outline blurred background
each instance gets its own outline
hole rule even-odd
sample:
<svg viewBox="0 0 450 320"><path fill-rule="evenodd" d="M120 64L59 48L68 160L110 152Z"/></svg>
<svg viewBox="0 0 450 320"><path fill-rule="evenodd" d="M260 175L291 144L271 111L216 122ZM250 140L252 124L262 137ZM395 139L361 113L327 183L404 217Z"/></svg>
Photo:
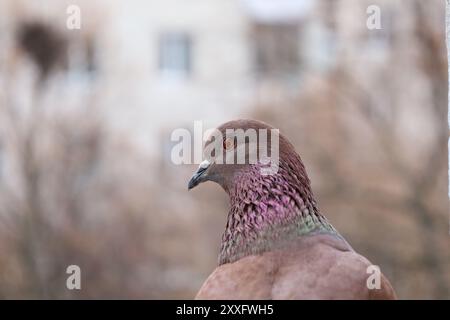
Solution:
<svg viewBox="0 0 450 320"><path fill-rule="evenodd" d="M402 299L450 298L450 257L447 182L447 66L445 46L444 0L212 0L122 1L0 0L0 298L158 298L192 298L217 263L221 234L225 226L228 202L225 193L216 185L208 182L188 193L186 184L196 165L176 165L171 162L171 132L178 127L192 130L195 119L203 122L204 130L235 118L255 118L272 124L289 138L305 162L320 209L357 250L381 267ZM66 267L73 264L81 267L82 290L66 289ZM367 26L369 4L380 8L381 29L369 30ZM72 15L69 5L76 5L81 14L81 29L69 29L66 22Z"/></svg>

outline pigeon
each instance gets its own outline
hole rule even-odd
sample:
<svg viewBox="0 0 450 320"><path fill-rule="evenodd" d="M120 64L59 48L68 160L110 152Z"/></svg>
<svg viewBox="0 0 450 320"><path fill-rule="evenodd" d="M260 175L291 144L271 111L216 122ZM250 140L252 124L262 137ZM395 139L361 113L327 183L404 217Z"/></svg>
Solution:
<svg viewBox="0 0 450 320"><path fill-rule="evenodd" d="M341 300L354 299L396 299L396 295L390 283L377 267L355 251L331 224L318 208L303 162L291 143L277 130L265 123L257 120L240 119L227 122L218 127L206 142L203 150L205 158L188 183L189 190L206 181L212 181L219 184L229 196L230 204L225 230L222 236L218 265L201 287L195 298L200 299L239 300L244 299L337 299ZM252 139L251 135L238 138L238 134L251 132L266 133L266 139ZM272 154L272 162L277 163L273 172L264 171ZM271 133L277 136L274 140L267 138ZM236 161L240 152L242 161ZM260 151L266 148L266 154Z"/></svg>

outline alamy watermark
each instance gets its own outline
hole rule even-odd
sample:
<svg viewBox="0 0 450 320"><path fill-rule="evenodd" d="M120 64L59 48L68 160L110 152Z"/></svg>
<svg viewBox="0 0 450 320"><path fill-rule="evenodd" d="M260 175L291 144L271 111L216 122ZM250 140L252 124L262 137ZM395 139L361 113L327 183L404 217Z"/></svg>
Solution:
<svg viewBox="0 0 450 320"><path fill-rule="evenodd" d="M77 5L69 5L66 10L66 13L68 16L66 20L66 25L67 29L72 30L77 29L77 30L81 29L81 10L79 6Z"/></svg>
<svg viewBox="0 0 450 320"><path fill-rule="evenodd" d="M371 265L367 267L366 272L369 276L366 281L366 285L369 290L377 289L381 289L381 271L379 266L375 265Z"/></svg>
<svg viewBox="0 0 450 320"><path fill-rule="evenodd" d="M381 23L381 10L379 6L377 5L369 5L366 10L366 13L370 16L368 16L366 21L366 25L369 30L378 30L382 28Z"/></svg>
<svg viewBox="0 0 450 320"><path fill-rule="evenodd" d="M66 270L66 273L70 275L66 278L66 285L67 289L72 290L81 290L81 268L77 265L69 265Z"/></svg>

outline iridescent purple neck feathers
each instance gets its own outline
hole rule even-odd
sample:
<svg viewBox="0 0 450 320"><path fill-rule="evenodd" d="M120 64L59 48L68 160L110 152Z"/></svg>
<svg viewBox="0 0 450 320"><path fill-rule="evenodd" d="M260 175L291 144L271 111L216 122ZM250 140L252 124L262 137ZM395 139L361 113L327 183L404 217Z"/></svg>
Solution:
<svg viewBox="0 0 450 320"><path fill-rule="evenodd" d="M249 166L235 175L233 185L228 191L231 205L226 228L222 238L221 251L219 257L219 265L233 262L243 257L254 254L258 254L278 248L302 236L323 233L338 234L325 217L320 214L313 196L310 186L310 182L299 156L295 154L281 159L278 173L264 176L260 174L260 169L258 165Z"/></svg>

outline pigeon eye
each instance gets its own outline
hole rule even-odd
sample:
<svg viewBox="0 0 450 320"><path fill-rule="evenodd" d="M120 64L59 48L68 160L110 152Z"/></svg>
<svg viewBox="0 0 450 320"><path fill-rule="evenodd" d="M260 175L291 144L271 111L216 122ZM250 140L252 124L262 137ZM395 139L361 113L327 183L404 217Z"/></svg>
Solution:
<svg viewBox="0 0 450 320"><path fill-rule="evenodd" d="M223 142L223 148L228 151L228 150L232 150L235 146L235 139L233 138L226 138Z"/></svg>

